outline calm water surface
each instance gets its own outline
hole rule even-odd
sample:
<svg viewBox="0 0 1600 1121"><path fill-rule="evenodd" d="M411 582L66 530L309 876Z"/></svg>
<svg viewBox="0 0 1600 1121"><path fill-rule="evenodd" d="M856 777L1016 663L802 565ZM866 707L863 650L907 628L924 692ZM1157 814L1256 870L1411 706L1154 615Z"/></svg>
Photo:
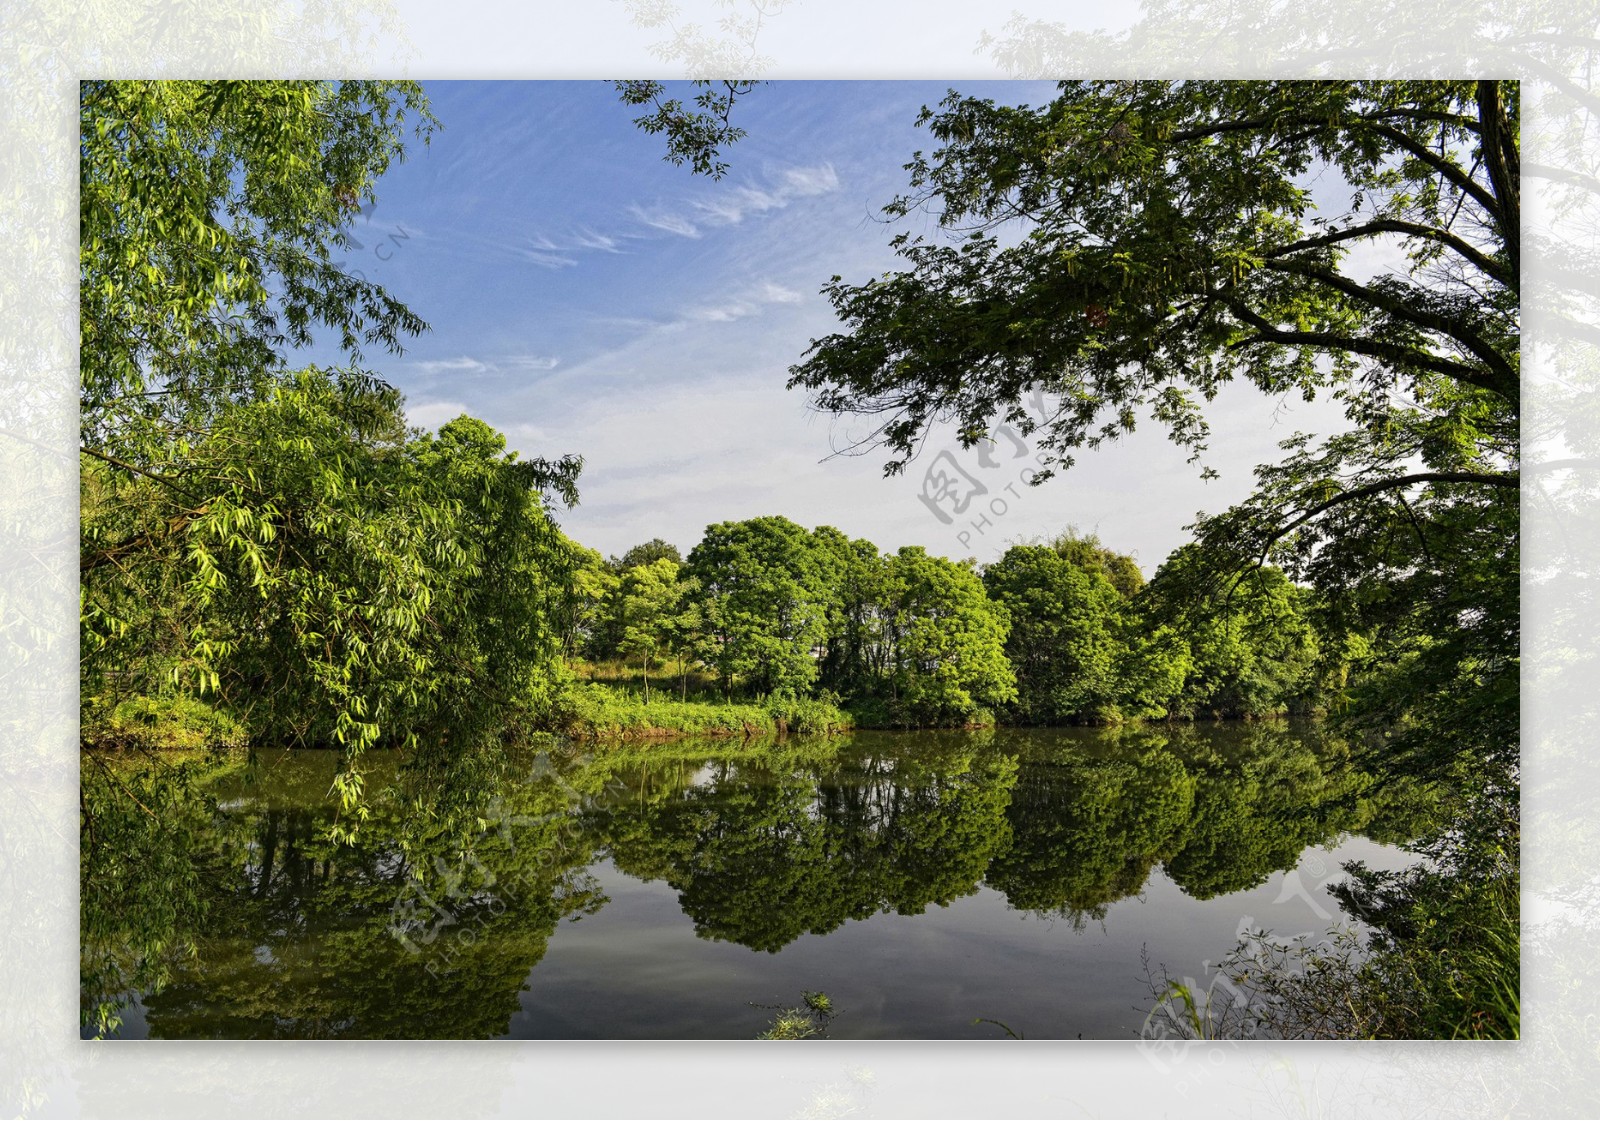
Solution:
<svg viewBox="0 0 1600 1121"><path fill-rule="evenodd" d="M118 1035L176 1038L264 1037L753 1038L807 991L826 991L836 1011L827 1033L834 1038L997 1038L1008 1028L1029 1038L1134 1038L1152 1001L1143 961L1203 979L1245 926L1318 934L1343 917L1325 889L1349 858L1394 868L1412 859L1398 849L1420 810L1404 790L1377 789L1315 725L1259 724L1170 729L866 733L824 742L789 741L766 753L715 740L530 757L498 793L468 854L429 843L403 805L381 805L355 847L329 844L331 756L271 751L205 785L207 885L213 896L195 959L180 966L161 993L134 995Z"/></svg>

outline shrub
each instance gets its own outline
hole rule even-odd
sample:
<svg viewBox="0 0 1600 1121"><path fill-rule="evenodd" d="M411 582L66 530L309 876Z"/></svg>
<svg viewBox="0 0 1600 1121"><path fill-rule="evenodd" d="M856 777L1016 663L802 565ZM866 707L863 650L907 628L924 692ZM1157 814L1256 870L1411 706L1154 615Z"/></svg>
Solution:
<svg viewBox="0 0 1600 1121"><path fill-rule="evenodd" d="M103 698L92 698L84 706L80 734L81 745L93 748L179 750L241 748L249 743L248 732L234 717L195 698L182 696L166 697L136 696L113 705Z"/></svg>
<svg viewBox="0 0 1600 1121"><path fill-rule="evenodd" d="M789 690L777 690L768 696L763 706L778 730L802 734L831 734L849 729L853 723L850 716L838 707L836 696L826 692L816 698L797 697Z"/></svg>

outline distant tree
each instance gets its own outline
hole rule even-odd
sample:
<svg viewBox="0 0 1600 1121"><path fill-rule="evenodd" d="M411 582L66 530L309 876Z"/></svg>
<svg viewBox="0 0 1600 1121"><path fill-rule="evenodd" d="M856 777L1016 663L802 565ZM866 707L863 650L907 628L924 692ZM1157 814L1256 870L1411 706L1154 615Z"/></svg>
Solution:
<svg viewBox="0 0 1600 1121"><path fill-rule="evenodd" d="M695 602L702 616L708 663L717 670L727 691L738 677L754 692L765 693L784 687L802 695L817 679L817 660L827 636L830 595L810 533L782 516L712 524L690 554L684 572L695 581Z"/></svg>
<svg viewBox="0 0 1600 1121"><path fill-rule="evenodd" d="M649 700L649 672L652 662L672 650L675 623L682 591L677 580L679 566L668 558L662 557L651 563L635 565L627 570L621 579L618 594L622 631L619 649L624 654L639 657L643 674L645 702Z"/></svg>
<svg viewBox="0 0 1600 1121"><path fill-rule="evenodd" d="M1130 598L1144 585L1144 578L1137 564L1131 556L1118 553L1104 546L1095 534L1080 535L1074 527L1070 527L1047 542L1050 548L1084 572L1100 572L1124 598Z"/></svg>
<svg viewBox="0 0 1600 1121"><path fill-rule="evenodd" d="M1120 638L1124 600L1093 555L1086 567L1053 546L1014 546L983 572L983 583L991 599L1005 610L1012 623L1005 649L1017 676L1018 699L1013 710L1025 722L1056 723L1114 716L1115 674L1121 659Z"/></svg>
<svg viewBox="0 0 1600 1121"><path fill-rule="evenodd" d="M570 557L567 566L572 578L565 588L560 609L560 622L563 653L568 657L576 656L581 651L590 649L604 623L606 609L616 591L618 580L598 551L588 548L568 539L565 544Z"/></svg>
<svg viewBox="0 0 1600 1121"><path fill-rule="evenodd" d="M817 527L813 535L824 580L830 590L827 640L820 667L820 684L843 697L874 695L886 681L888 671L887 628L888 610L884 600L888 561L871 541L849 539L834 527Z"/></svg>
<svg viewBox="0 0 1600 1121"><path fill-rule="evenodd" d="M606 661L627 656L622 649L627 625L621 587L629 572L640 566L647 566L664 559L681 568L684 562L676 547L659 537L632 547L622 554L609 557L604 563L606 578L605 593L595 611L592 625L586 636L585 651L587 656L597 661Z"/></svg>
<svg viewBox="0 0 1600 1121"><path fill-rule="evenodd" d="M680 567L677 580L677 595L673 610L662 625L667 649L678 662L681 700L687 700L688 673L692 665L715 666L715 656L719 648L706 623L706 610L697 579L687 575Z"/></svg>
<svg viewBox="0 0 1600 1121"><path fill-rule="evenodd" d="M684 563L684 559L676 546L659 537L632 547L620 556L613 556L607 562L615 573L619 575L636 566L647 565L664 558L680 566Z"/></svg>
<svg viewBox="0 0 1600 1121"><path fill-rule="evenodd" d="M1282 711L1298 694L1314 687L1313 674L1319 655L1317 636L1306 615L1307 595L1276 568L1259 567L1235 581L1218 581L1200 547L1191 543L1175 551L1141 592L1135 605L1143 632L1154 633L1165 627L1188 643L1188 671L1172 709L1176 715L1251 716Z"/></svg>
<svg viewBox="0 0 1600 1121"><path fill-rule="evenodd" d="M1122 716L1133 719L1160 719L1180 709L1180 698L1191 675L1194 663L1188 638L1170 625L1151 626L1137 611L1129 611L1124 617L1119 661L1116 670L1115 700Z"/></svg>
<svg viewBox="0 0 1600 1121"><path fill-rule="evenodd" d="M1016 678L1004 651L1010 624L1006 613L987 598L983 584L971 567L927 554L923 548L908 545L889 558L885 582L885 605L888 613L892 656L892 696L898 711L911 721L935 723L974 716L981 707L1010 703L1017 698Z"/></svg>

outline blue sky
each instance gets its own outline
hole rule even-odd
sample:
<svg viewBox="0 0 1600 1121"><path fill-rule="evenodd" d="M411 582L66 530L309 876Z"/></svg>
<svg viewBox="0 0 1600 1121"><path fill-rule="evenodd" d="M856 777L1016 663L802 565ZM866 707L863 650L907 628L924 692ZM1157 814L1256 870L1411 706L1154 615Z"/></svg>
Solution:
<svg viewBox="0 0 1600 1121"><path fill-rule="evenodd" d="M1180 542L1197 509L1218 510L1249 493L1251 466L1276 457L1276 443L1300 427L1326 433L1336 414L1327 408L1272 400L1245 386L1225 392L1209 410L1217 433L1209 461L1224 477L1209 484L1152 425L1118 446L1083 455L1075 468L1038 488L1020 486L1023 450L1004 443L984 460L938 432L902 477L883 478L884 453L831 456L867 426L813 414L803 394L784 390L788 367L836 324L819 289L836 273L856 282L894 266L880 208L906 187L905 161L932 139L913 126L918 110L950 89L1036 105L1052 96L1049 83L779 82L761 86L736 109L748 137L724 153L732 169L718 182L663 161L664 141L636 128L608 82L574 82L429 82L425 87L443 127L379 182L377 205L358 223L346 263L408 303L432 326L399 357L368 354L369 363L406 393L412 423L433 427L466 411L495 425L524 455L583 455L580 505L557 516L570 536L609 555L659 535L688 551L711 522L779 513L807 526L830 524L888 550L917 543L938 554L991 561L1009 544L1076 526L1137 557L1147 575ZM965 475L972 498L963 514L931 508L920 499L929 469Z"/></svg>

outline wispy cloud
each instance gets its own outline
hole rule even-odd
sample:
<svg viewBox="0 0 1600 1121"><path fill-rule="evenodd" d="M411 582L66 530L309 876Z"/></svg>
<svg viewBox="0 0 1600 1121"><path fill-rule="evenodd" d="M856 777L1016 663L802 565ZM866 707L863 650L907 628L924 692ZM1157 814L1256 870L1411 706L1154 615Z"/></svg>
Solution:
<svg viewBox="0 0 1600 1121"><path fill-rule="evenodd" d="M417 362L411 364L421 372L427 374L454 373L485 373L490 369L486 363L468 356L462 356L457 358Z"/></svg>
<svg viewBox="0 0 1600 1121"><path fill-rule="evenodd" d="M799 303L803 298L802 293L768 281L764 281L761 289L763 301L771 303Z"/></svg>
<svg viewBox="0 0 1600 1121"><path fill-rule="evenodd" d="M628 213L637 221L650 228L679 236L696 238L701 236L701 225L722 226L737 225L750 217L785 208L799 199L822 195L838 189L839 179L832 165L825 163L819 165L780 168L765 175L761 182L719 189L708 198L697 199L688 204L689 214L660 205L647 208L636 203L629 206Z"/></svg>
<svg viewBox="0 0 1600 1121"><path fill-rule="evenodd" d="M695 207L706 220L718 225L730 225L742 222L748 215L761 213L787 205L787 200L779 193L751 187L736 187L709 200L696 200Z"/></svg>
<svg viewBox="0 0 1600 1121"><path fill-rule="evenodd" d="M528 249L522 249L518 251L522 259L537 266L550 269L557 269L575 266L579 263L576 258L564 254Z"/></svg>
<svg viewBox="0 0 1600 1121"><path fill-rule="evenodd" d="M554 356L532 355L519 355L500 360L504 366L515 369L542 370L552 370L559 365L560 359Z"/></svg>
<svg viewBox="0 0 1600 1121"><path fill-rule="evenodd" d="M799 292L769 281L763 281L724 301L706 305L698 305L685 310L681 316L681 321L694 322L730 322L759 314L767 306L775 304L792 304L800 302L803 298Z"/></svg>
<svg viewBox="0 0 1600 1121"><path fill-rule="evenodd" d="M829 193L839 188L839 181L832 164L825 163L812 167L796 167L785 169L780 177L786 191L794 197L806 197Z"/></svg>
<svg viewBox="0 0 1600 1121"><path fill-rule="evenodd" d="M730 187L681 205L629 203L624 212L635 226L604 233L588 225L564 234L541 233L516 239L508 247L523 260L544 268L557 269L577 265L582 254L596 252L615 254L626 252L628 241L663 234L691 239L702 238L705 226L724 227L737 225L752 217L786 208L797 200L837 191L840 181L831 163L812 166L781 167L767 172L759 182Z"/></svg>
<svg viewBox="0 0 1600 1121"><path fill-rule="evenodd" d="M678 236L690 238L699 238L701 233L698 227L686 218L662 209L647 209L637 204L631 204L627 211L636 219L647 226Z"/></svg>
<svg viewBox="0 0 1600 1121"><path fill-rule="evenodd" d="M555 369L560 363L559 357L533 354L521 354L485 360L464 355L454 358L413 362L409 364L419 372L426 375L454 374L461 375L481 375L525 371L546 371Z"/></svg>
<svg viewBox="0 0 1600 1121"><path fill-rule="evenodd" d="M575 234L571 235L571 245L578 249L596 250L609 253L617 253L622 251L620 246L621 238L598 233L592 230L584 229Z"/></svg>

